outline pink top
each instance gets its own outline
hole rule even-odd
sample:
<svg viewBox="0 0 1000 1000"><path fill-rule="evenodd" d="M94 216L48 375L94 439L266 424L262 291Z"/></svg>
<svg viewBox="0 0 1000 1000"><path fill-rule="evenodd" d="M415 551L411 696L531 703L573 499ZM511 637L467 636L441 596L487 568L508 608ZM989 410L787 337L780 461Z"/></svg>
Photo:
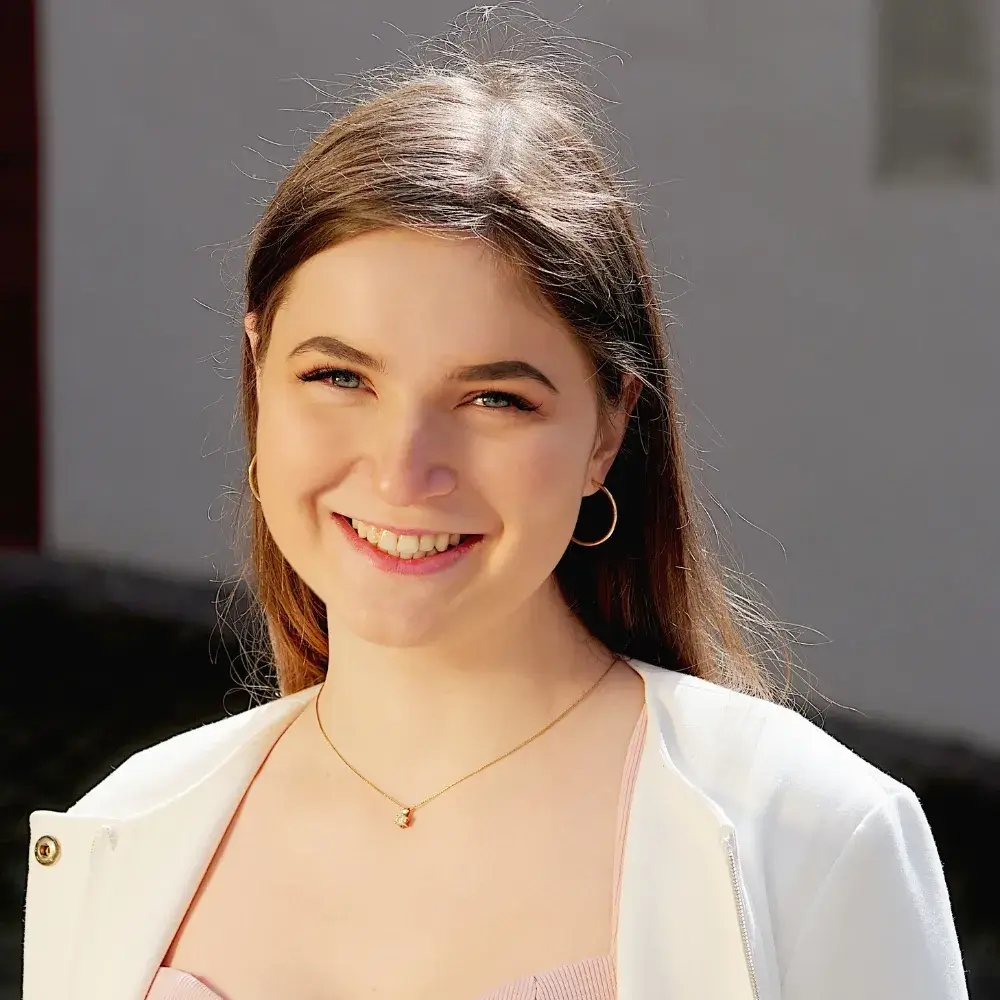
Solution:
<svg viewBox="0 0 1000 1000"><path fill-rule="evenodd" d="M619 799L615 855L615 888L613 900L613 921L614 935L611 953L578 961L550 970L529 975L502 985L476 1000L615 1000L616 989L615 958L623 852L630 804L646 729L646 709L643 705L627 750ZM192 974L162 965L157 971L144 1000L238 1000L220 996Z"/></svg>

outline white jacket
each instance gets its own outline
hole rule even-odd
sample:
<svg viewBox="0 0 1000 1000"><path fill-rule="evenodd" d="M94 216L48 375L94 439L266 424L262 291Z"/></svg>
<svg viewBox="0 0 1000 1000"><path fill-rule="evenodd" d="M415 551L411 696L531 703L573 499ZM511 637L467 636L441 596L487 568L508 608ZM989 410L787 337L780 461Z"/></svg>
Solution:
<svg viewBox="0 0 1000 1000"><path fill-rule="evenodd" d="M711 683L633 660L645 683L649 724L636 780L623 860L617 957L618 1000L967 1000L965 975L939 856L921 806L912 790L873 767L798 713ZM171 738L133 755L66 812L32 812L24 946L24 1000L141 1000L248 785L272 745L319 691L318 685Z"/></svg>

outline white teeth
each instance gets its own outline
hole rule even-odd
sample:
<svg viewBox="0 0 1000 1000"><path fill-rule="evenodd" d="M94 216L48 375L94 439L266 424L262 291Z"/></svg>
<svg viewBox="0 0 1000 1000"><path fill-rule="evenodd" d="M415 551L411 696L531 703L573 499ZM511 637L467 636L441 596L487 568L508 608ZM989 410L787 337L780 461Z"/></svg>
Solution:
<svg viewBox="0 0 1000 1000"><path fill-rule="evenodd" d="M414 535L399 535L396 545L396 550L401 556L405 555L410 558L419 548L419 537Z"/></svg>
<svg viewBox="0 0 1000 1000"><path fill-rule="evenodd" d="M443 552L451 546L459 544L462 537L460 533L443 533L418 535L399 535L353 517L351 523L358 535L382 550L404 559L420 559L436 552Z"/></svg>

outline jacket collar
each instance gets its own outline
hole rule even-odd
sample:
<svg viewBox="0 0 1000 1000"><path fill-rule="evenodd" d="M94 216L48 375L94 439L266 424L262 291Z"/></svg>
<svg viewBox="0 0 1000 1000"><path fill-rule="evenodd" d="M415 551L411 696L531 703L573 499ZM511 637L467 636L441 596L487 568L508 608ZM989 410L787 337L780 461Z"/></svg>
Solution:
<svg viewBox="0 0 1000 1000"><path fill-rule="evenodd" d="M169 789L139 812L118 807L97 789L66 813L42 810L30 814L31 842L46 834L61 842L60 860L46 867L31 859L27 898L23 1000L141 1000L249 784L280 735L319 692L319 685L215 724L228 727L197 760L195 768L170 774ZM671 758L671 699L679 674L632 660L644 681L649 725L636 779L624 851L617 944L618 1000L758 1000L746 932L746 902L738 863L730 852L734 829L720 808L685 776ZM137 767L127 776L122 765L122 778L141 788L144 776Z"/></svg>

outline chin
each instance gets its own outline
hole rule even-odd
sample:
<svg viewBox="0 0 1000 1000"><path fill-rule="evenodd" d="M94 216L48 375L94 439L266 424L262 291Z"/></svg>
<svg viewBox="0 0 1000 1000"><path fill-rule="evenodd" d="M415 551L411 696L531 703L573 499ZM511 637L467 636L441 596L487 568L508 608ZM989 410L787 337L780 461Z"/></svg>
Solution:
<svg viewBox="0 0 1000 1000"><path fill-rule="evenodd" d="M444 616L429 615L425 612L408 616L397 608L391 611L385 608L359 608L355 606L343 606L333 602L327 604L327 618L338 621L338 627L373 645L395 648L405 648L425 645L444 635L448 629Z"/></svg>

